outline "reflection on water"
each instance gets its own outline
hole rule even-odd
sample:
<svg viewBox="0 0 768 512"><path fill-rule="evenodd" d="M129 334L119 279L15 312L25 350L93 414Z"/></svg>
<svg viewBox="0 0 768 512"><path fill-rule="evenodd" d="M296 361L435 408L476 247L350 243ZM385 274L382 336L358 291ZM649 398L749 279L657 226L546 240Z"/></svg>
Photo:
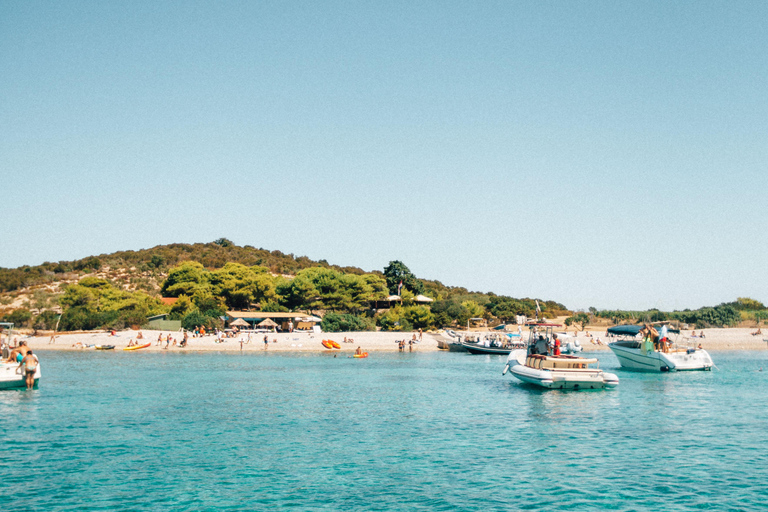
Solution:
<svg viewBox="0 0 768 512"><path fill-rule="evenodd" d="M663 375L623 372L610 354L600 354L603 369L619 374L619 388L599 391L546 391L501 375L504 357L450 353L376 354L363 360L305 354L219 353L41 353L44 376L39 390L0 392L0 435L13 443L0 462L8 492L0 494L0 510L20 508L91 510L179 508L204 509L261 509L280 506L302 509L427 509L431 510L550 509L670 510L696 508L758 508L768 470L764 425L768 423L764 353L717 353L718 371Z"/></svg>

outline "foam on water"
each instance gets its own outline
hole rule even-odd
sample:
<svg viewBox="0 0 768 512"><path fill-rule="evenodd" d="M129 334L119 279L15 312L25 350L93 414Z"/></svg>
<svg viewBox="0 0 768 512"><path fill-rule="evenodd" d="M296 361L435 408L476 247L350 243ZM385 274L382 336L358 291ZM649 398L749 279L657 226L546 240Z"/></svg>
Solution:
<svg viewBox="0 0 768 512"><path fill-rule="evenodd" d="M0 461L4 489L0 493L0 510L98 510L135 509L249 510L271 508L346 510L601 510L762 509L768 477L768 393L768 352L715 353L719 371L678 374L639 374L619 370L612 354L600 354L603 367L618 374L622 383L615 390L568 392L539 390L500 374L505 358L454 353L373 354L369 359L290 354L41 352L43 376L39 390L0 392L0 437L6 441Z"/></svg>

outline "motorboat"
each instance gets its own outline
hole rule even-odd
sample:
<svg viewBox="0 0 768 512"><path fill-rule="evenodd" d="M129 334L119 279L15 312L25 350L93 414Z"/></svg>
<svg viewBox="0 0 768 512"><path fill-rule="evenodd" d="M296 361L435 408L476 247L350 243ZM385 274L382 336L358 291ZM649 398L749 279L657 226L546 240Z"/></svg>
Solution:
<svg viewBox="0 0 768 512"><path fill-rule="evenodd" d="M9 389L22 389L26 388L26 381L24 373L18 363L1 362L0 365L0 390ZM37 387L41 375L40 364L38 363L34 376L34 386Z"/></svg>
<svg viewBox="0 0 768 512"><path fill-rule="evenodd" d="M466 350L461 343L461 336L455 331L446 329L443 334L441 333L433 337L437 340L438 349L447 350L453 352L462 352Z"/></svg>
<svg viewBox="0 0 768 512"><path fill-rule="evenodd" d="M571 355L557 354L552 328L560 326L556 324L540 324L532 325L527 349L513 349L509 354L502 374L509 372L521 381L550 389L599 389L616 387L620 381L615 374L605 372L599 368L599 360L595 358L587 358Z"/></svg>
<svg viewBox="0 0 768 512"><path fill-rule="evenodd" d="M461 342L462 346L469 352L473 354L487 354L508 355L512 350L526 347L525 343L521 341L519 336L513 340L512 334L482 333L478 333L474 335L467 335Z"/></svg>
<svg viewBox="0 0 768 512"><path fill-rule="evenodd" d="M642 341L639 335L644 326L640 325L621 325L608 328L607 332L609 336L618 337L618 340L608 344L623 368L631 370L651 372L684 371L704 371L711 370L714 364L708 352L702 348L689 346L679 343L680 331L666 326L662 326L661 338L665 338L669 341L659 346ZM675 339L669 338L670 334L675 335Z"/></svg>

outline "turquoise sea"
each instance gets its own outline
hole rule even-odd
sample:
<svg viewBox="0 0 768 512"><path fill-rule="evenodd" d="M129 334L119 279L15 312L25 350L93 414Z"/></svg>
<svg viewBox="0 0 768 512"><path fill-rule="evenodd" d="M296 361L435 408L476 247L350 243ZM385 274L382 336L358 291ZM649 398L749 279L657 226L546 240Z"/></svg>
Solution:
<svg viewBox="0 0 768 512"><path fill-rule="evenodd" d="M0 438L1 510L415 510L766 510L768 493L768 351L713 353L717 371L679 374L643 374L621 371L612 353L600 353L601 365L621 378L618 389L601 391L547 391L521 384L509 375L501 376L504 358L453 353L379 353L363 360L314 354L208 353L40 352L43 378L37 391L0 391Z"/></svg>

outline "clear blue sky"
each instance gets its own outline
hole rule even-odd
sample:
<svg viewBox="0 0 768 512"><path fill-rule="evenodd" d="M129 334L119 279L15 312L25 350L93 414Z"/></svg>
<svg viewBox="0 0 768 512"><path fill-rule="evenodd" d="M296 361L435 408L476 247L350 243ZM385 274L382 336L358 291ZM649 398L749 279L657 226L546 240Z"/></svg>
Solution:
<svg viewBox="0 0 768 512"><path fill-rule="evenodd" d="M235 242L372 270L399 258L418 276L481 291L558 300L571 308L696 308L748 296L768 303L768 2L564 2L255 2L46 2L0 1L0 266L13 267L178 242L207 242L223 236Z"/></svg>

